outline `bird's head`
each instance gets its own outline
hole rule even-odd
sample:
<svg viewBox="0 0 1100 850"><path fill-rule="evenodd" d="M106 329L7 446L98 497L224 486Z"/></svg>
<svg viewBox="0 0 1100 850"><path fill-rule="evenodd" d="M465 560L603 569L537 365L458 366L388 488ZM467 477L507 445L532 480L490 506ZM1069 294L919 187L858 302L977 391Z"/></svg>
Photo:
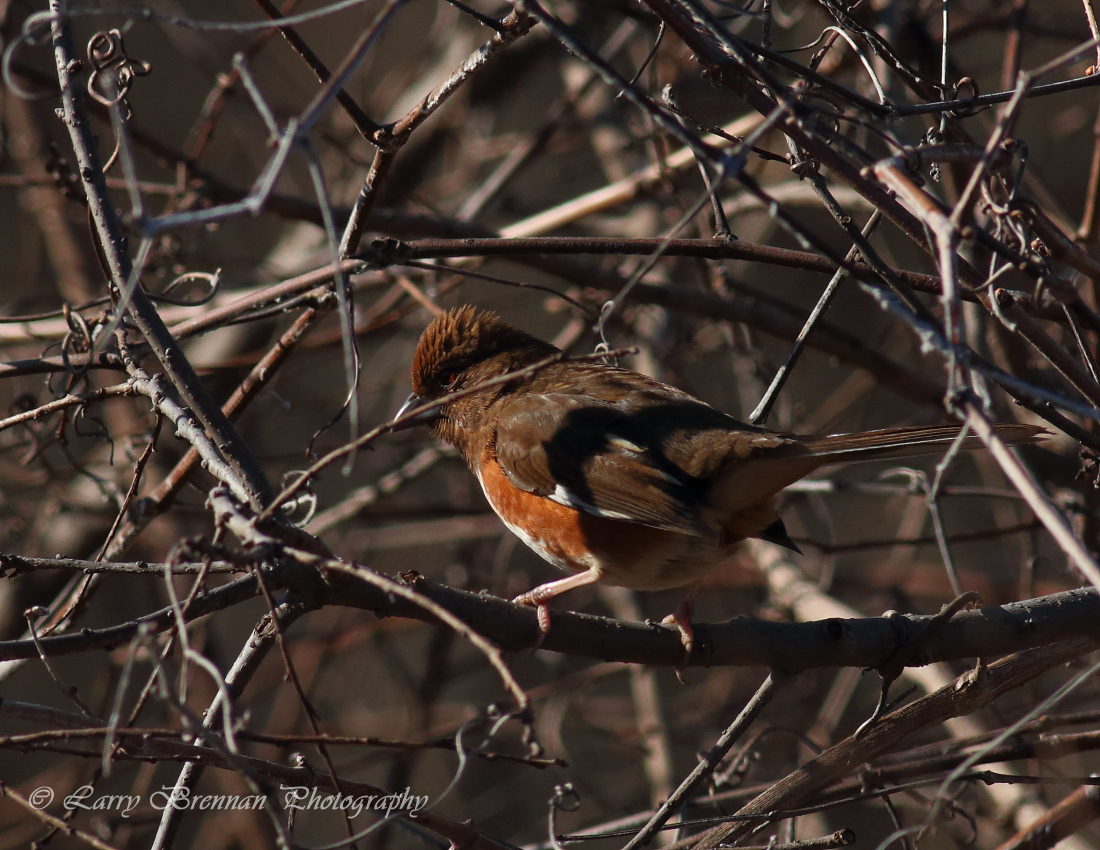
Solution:
<svg viewBox="0 0 1100 850"><path fill-rule="evenodd" d="M494 313L466 306L449 310L434 319L422 333L414 356L412 370L412 394L397 415L545 359L559 351L556 347L507 324ZM463 437L476 430L482 422L484 411L506 388L508 384L498 384L439 406L409 421L398 429L428 423L437 437L463 450Z"/></svg>

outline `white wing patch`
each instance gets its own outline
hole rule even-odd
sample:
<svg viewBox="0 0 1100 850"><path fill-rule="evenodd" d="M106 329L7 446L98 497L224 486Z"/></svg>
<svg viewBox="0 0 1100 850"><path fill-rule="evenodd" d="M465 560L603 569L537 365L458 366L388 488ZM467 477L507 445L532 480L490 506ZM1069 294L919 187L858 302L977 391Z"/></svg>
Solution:
<svg viewBox="0 0 1100 850"><path fill-rule="evenodd" d="M565 506L584 511L598 517L631 521L634 519L631 515L620 512L601 509L578 496L559 482L552 493L548 495L551 500Z"/></svg>
<svg viewBox="0 0 1100 850"><path fill-rule="evenodd" d="M608 444L628 453L638 455L644 453L644 448L624 438L614 435L608 435Z"/></svg>
<svg viewBox="0 0 1100 850"><path fill-rule="evenodd" d="M556 503L585 512L597 517L635 522L639 519L634 514L599 507L571 490L561 483L556 483L554 490L547 497ZM622 454L637 457L646 453L646 449L623 437L610 433L606 435L607 445L612 447ZM682 482L674 476L653 466L647 466L647 473L675 486L682 486Z"/></svg>
<svg viewBox="0 0 1100 850"><path fill-rule="evenodd" d="M609 434L607 438L608 445L614 447L627 454L638 456L645 453L646 449L620 436ZM679 487L683 482L674 476L653 466L649 470L650 474Z"/></svg>

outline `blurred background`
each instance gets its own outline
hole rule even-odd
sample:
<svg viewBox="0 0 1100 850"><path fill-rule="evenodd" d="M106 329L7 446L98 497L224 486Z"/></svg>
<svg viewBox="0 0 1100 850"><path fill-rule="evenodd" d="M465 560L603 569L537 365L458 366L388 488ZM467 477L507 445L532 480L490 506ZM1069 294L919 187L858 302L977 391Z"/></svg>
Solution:
<svg viewBox="0 0 1100 850"><path fill-rule="evenodd" d="M493 36L508 6L419 1L398 4L344 87L359 112L331 102L306 136L328 196L319 196L306 150L292 149L260 211L169 227L152 240L141 281L212 393L222 403L308 307L317 316L234 421L274 487L350 438L340 321L323 277L280 301L264 300L276 285L329 267L336 249L320 224L327 205L339 234L374 162L377 174L358 251L375 265L353 268L358 434L391 419L409 391L409 365L419 334L439 309L473 303L577 354L594 350L598 310L633 278L657 246L438 259L403 266L394 244L493 236L712 239L717 222L696 159L653 117L654 105L693 134L727 126L739 138L759 127L760 116L645 5L629 2L546 2L559 23L653 101L641 109L541 23ZM542 756L530 759L515 722L460 769L452 737L462 728L466 747L484 740L489 710L509 699L481 652L445 627L331 605L307 615L286 633L286 650L324 732L360 740L329 748L340 777L431 797L433 810L516 846L547 841L547 807L556 785L571 782L581 804L556 816L559 834L599 828L665 800L765 678L763 668L653 669L535 650L507 655L508 666L531 697ZM180 23L267 21L263 3L147 3L161 17L145 20L120 3L71 10L77 55L99 30L121 29L124 56L142 70L125 95L136 184L115 164L107 178L134 250L142 239L132 202L139 192L147 218L229 204L248 194L276 150L269 130L233 65L237 54L280 130L305 109L322 85L286 39L272 28L218 30ZM44 6L13 0L2 4L8 75L3 91L0 185L0 293L1 397L8 416L126 381L119 367L73 367L109 304L60 104L49 37L19 38L25 21ZM148 398L113 396L57 409L0 430L0 551L19 557L162 563L181 540L215 534L206 496L215 479L195 468L171 498L145 503L189 448L167 422L155 437ZM294 517L341 557L389 575L410 570L456 588L510 597L558 576L501 526L462 461L417 429L378 438L346 470L340 461L321 472ZM767 261L675 255L659 255L604 324L607 343L639 350L622 362L748 420L831 273ZM936 457L901 468L889 462L831 469L784 496L783 519L804 554L793 559L809 584L860 615L934 613L955 596L927 504ZM854 280L843 281L765 425L800 434L950 422L943 408L944 360ZM945 473L937 505L959 585L992 605L1075 588L1082 580L985 452L960 455ZM957 97L1012 90L1018 74L1090 39L1087 3L969 0L950 4L948 81ZM741 761L723 766L715 793L772 782L853 731L872 711L881 685L875 674L822 668L796 675L760 715ZM1089 215L1097 90L1083 86L1025 101L1009 134L1020 145L1000 191L1028 198L1071 238ZM911 105L923 99L853 25L840 38L828 2L707 3L734 36L770 48L869 100ZM26 795L39 786L145 796L176 780L178 762L122 760L102 777L99 745L12 737L51 726L0 716L0 781ZM110 716L130 647L55 657L53 678L38 659L1 668L3 697L73 712L58 682L74 686L96 717ZM939 113L882 118L819 88L806 101L828 144L857 169L941 131ZM801 229L842 257L851 245L774 126L755 135L743 168ZM869 0L846 12L926 80L939 80L942 4ZM785 843L851 827L863 848L926 816L936 787L920 791L817 811L776 832ZM1061 432L1020 454L1090 547L1096 548L1094 469L1081 463L1078 441ZM965 337L977 353L1022 381L1081 399L1049 362L980 303L964 303ZM698 602L697 621L795 618L748 552L714 578ZM279 653L270 653L235 706L245 728L268 736L312 732ZM130 573L100 575L64 628L105 628L168 605L164 579ZM1010 802L968 787L919 847L998 846L1015 832ZM15 568L0 586L0 626L7 641L26 635L26 609L72 600L83 573L72 564ZM810 251L743 183L727 178L715 186L734 243ZM185 815L175 847L273 847L271 824L257 811ZM190 624L189 645L226 672L268 605L258 597ZM383 7L368 1L293 26L327 69L337 68ZM555 607L622 619L662 619L682 597L583 587L555 600ZM132 814L78 812L71 822L114 847L149 847L162 814L146 803ZM995 284L1028 296L1054 343L1077 356L1073 328L1055 306L1043 306L1034 273L1007 268ZM937 276L932 256L887 220L870 241L889 268ZM1065 680L1055 670L976 715L977 734L1002 727ZM51 831L10 799L0 800L0 847L26 847ZM1047 263L1051 256L1007 229L996 186L975 205L976 226ZM951 115L946 138L985 145L1004 107L997 105ZM394 142L379 171L376 128L393 128L448 79L460 85ZM875 205L802 150L858 230ZM344 821L328 812L300 814L293 835L307 847L346 837ZM434 832L401 824L372 832L361 847L447 846ZM922 171L925 190L949 204L957 199L973 164ZM308 742L248 742L248 754L287 765L299 751L312 766L325 766ZM1000 388L985 381L995 420L1044 423ZM178 708L152 697L130 722L143 727L181 728ZM1095 725L1099 694L1091 680L1056 707ZM1083 777L1096 760L1085 751L1026 772ZM103 159L116 145L106 108L85 97ZM207 770L199 786L207 793L247 793L233 770ZM214 695L210 677L192 672L185 705L201 713ZM1088 49L1042 82L1085 77L1097 54ZM1068 793L1065 784L1028 789L1027 802L1050 806ZM967 242L963 255L984 274L994 266L989 247ZM1093 309L1094 281L1053 263ZM257 300L189 332L186 327L247 294ZM151 668L138 652L123 719ZM735 812L737 801L688 807L684 818ZM487 44L493 57L467 76L451 75ZM940 727L906 741L906 748L947 739ZM320 2L287 3L283 14L321 10ZM800 76L772 63L770 70L788 85ZM177 594L190 593L195 577L176 577ZM1077 245L1094 253L1096 236L1084 231ZM940 316L935 294L916 296ZM86 846L59 834L51 846ZM624 836L580 846L622 846ZM1086 431L1089 419L1061 411Z"/></svg>

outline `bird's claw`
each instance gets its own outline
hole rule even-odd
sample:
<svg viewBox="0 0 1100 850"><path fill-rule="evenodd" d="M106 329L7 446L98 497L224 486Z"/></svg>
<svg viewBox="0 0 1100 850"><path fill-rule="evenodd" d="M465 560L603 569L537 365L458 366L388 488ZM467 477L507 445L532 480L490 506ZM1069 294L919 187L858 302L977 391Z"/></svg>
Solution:
<svg viewBox="0 0 1100 850"><path fill-rule="evenodd" d="M682 605L677 611L667 616L661 621L663 625L672 625L678 630L684 650L684 655L681 664L676 667L676 674L679 681L685 683L683 676L684 671L690 662L695 643L694 630L691 621L692 610L685 610L688 606Z"/></svg>
<svg viewBox="0 0 1100 850"><path fill-rule="evenodd" d="M515 597L512 601L517 604L536 607L536 613L539 635L533 647L534 650L540 649L551 627L551 613L549 605L534 590Z"/></svg>

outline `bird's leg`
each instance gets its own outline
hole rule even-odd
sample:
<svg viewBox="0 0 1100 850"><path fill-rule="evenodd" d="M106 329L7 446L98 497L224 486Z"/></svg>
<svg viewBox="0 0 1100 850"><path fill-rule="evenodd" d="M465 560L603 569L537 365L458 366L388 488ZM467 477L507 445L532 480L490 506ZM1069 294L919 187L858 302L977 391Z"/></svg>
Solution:
<svg viewBox="0 0 1100 850"><path fill-rule="evenodd" d="M540 634L538 647L549 630L551 624L549 600L562 593L572 589L594 583L600 580L602 573L598 570L593 568L564 578L543 584L515 598L513 603L537 607L537 617Z"/></svg>
<svg viewBox="0 0 1100 850"><path fill-rule="evenodd" d="M693 584L689 587L687 594L677 610L663 619L661 623L675 626L679 632L685 651L684 665L680 669L687 666L694 646L694 631L691 621L694 613L697 585Z"/></svg>

